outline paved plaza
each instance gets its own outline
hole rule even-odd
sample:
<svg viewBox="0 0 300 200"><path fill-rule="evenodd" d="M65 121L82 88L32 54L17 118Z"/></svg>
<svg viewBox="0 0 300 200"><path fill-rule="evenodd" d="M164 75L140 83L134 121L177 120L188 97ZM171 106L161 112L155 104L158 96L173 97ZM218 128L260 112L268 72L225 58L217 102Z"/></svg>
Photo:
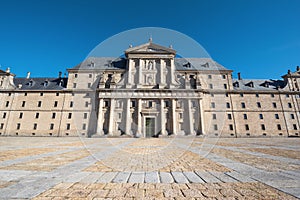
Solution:
<svg viewBox="0 0 300 200"><path fill-rule="evenodd" d="M157 138L145 139L123 138L64 138L22 137L0 137L0 199L43 199L47 200L66 199L215 199L295 199L300 198L300 138L258 138L236 139L212 139L187 137L183 138Z"/></svg>

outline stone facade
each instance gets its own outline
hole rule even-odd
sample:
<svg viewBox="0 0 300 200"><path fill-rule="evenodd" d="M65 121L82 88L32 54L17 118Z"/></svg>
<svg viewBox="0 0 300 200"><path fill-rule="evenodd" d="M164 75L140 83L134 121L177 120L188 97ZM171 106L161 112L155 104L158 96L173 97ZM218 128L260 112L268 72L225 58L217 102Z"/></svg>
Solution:
<svg viewBox="0 0 300 200"><path fill-rule="evenodd" d="M176 50L158 45L151 42L127 49L124 56L120 58L90 57L77 66L68 70L68 78L63 78L60 73L59 78L30 78L29 74L26 78L16 78L9 70L0 72L0 136L73 136L96 137L109 136L158 137L194 135L217 137L286 137L299 135L300 72L299 68L293 73L289 71L281 80L245 80L240 77L236 80L232 79L232 72L216 62L209 58L176 58Z"/></svg>

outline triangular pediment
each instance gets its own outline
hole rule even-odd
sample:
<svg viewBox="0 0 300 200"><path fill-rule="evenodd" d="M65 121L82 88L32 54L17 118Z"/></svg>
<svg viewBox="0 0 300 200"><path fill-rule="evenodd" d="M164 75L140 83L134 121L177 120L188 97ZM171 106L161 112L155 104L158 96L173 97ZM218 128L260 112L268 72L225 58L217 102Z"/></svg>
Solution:
<svg viewBox="0 0 300 200"><path fill-rule="evenodd" d="M159 45L155 44L151 42L147 42L149 43L144 44L134 47L128 48L125 52L126 55L131 54L171 54L175 55L176 53L177 52L173 49L169 48Z"/></svg>

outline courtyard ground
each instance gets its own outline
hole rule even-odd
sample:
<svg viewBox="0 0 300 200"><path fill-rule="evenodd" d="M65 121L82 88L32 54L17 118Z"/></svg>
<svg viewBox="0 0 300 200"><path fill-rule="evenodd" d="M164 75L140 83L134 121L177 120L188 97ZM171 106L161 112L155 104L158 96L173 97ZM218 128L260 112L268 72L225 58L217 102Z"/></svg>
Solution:
<svg viewBox="0 0 300 200"><path fill-rule="evenodd" d="M300 138L262 138L230 139L182 138L162 138L144 139L122 138L53 138L31 137L0 137L0 199L115 199L252 199L295 199L300 198Z"/></svg>

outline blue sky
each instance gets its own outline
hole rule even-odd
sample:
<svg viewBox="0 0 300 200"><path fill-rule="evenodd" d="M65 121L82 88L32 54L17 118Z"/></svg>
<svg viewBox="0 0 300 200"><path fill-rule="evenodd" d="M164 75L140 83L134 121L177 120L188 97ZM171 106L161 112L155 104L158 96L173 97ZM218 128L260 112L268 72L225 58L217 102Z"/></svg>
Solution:
<svg viewBox="0 0 300 200"><path fill-rule="evenodd" d="M1 69L5 70L8 66L18 77L25 77L27 71L31 71L32 76L38 77L45 76L57 76L58 72L70 68L79 63L100 43L112 36L126 30L141 27L161 27L175 30L187 35L202 45L215 61L234 71L234 78L237 72L241 72L243 78L279 78L290 69L294 71L297 65L300 65L300 0L210 0L168 1L154 0L150 1L132 0L121 1L65 0L42 1L38 0L13 0L7 1L1 0L0 5L0 59ZM145 35L145 43L149 36ZM155 34L152 39L155 43ZM133 42L127 41L128 45Z"/></svg>

